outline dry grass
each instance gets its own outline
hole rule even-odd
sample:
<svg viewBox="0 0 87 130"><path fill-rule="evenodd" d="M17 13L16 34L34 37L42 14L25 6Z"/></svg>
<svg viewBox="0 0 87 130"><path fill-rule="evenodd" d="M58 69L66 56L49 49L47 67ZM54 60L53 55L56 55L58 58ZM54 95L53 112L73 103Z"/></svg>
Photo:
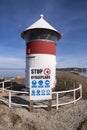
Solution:
<svg viewBox="0 0 87 130"><path fill-rule="evenodd" d="M82 84L83 96L84 99L87 99L87 78L83 77L83 76L71 73L57 73L56 76L57 81L55 89L57 91L58 90L62 91L60 90L66 90L75 88L79 86L79 84Z"/></svg>

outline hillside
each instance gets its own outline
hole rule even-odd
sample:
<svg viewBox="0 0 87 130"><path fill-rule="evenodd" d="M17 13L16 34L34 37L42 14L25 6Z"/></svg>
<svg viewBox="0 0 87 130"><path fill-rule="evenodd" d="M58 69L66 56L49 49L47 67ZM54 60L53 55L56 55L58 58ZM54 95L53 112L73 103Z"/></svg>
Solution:
<svg viewBox="0 0 87 130"><path fill-rule="evenodd" d="M75 104L76 105L72 104L68 105L59 107L59 108L57 111L56 108L52 108L51 112L46 109L40 108L34 109L34 111L33 112L29 112L27 108L21 107L15 107L7 108L9 107L1 102L0 103L0 130L86 130L87 124L87 79L79 75L70 73L57 73L56 79L57 77L57 83L55 88L56 92L58 90L62 90L71 89L74 87L78 87L78 84L81 83L83 87L83 99L82 99ZM22 77L16 77L14 81L14 88L18 89L22 86L23 88L24 78Z"/></svg>
<svg viewBox="0 0 87 130"><path fill-rule="evenodd" d="M26 109L21 107L21 108L16 107L9 109L7 106L0 103L0 130L87 130L85 129L77 129L78 127L80 128L82 128L81 127L80 123L87 119L87 101L85 100L81 100L74 105L73 104L65 106L59 107L59 108L58 112L55 108L52 108L52 110L48 112L47 110L43 109L34 109L34 111L32 112L30 112ZM80 124L80 127L79 126Z"/></svg>

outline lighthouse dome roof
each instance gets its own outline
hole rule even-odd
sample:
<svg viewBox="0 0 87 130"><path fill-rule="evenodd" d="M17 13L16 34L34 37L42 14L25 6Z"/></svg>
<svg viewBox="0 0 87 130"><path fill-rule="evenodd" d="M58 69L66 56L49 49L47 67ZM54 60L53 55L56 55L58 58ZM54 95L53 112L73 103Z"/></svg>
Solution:
<svg viewBox="0 0 87 130"><path fill-rule="evenodd" d="M23 39L26 33L27 32L33 29L45 29L53 31L57 34L58 39L62 38L61 37L61 34L53 27L46 21L45 22L44 17L41 13L40 18L39 20L38 20L30 26L24 30L21 34L21 35Z"/></svg>

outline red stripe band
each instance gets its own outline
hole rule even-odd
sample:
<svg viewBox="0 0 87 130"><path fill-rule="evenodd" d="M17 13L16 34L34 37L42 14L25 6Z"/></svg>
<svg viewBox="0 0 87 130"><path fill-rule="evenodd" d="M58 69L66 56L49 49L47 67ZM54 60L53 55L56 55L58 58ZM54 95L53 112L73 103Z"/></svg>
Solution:
<svg viewBox="0 0 87 130"><path fill-rule="evenodd" d="M45 41L33 41L26 44L26 54L49 54L56 55L56 44L51 42Z"/></svg>

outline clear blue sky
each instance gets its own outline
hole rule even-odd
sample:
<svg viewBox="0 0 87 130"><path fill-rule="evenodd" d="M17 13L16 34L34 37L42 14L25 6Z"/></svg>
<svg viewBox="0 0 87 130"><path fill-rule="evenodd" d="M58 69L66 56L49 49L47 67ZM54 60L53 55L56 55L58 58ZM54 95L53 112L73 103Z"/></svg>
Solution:
<svg viewBox="0 0 87 130"><path fill-rule="evenodd" d="M69 67L87 67L87 0L0 0L0 67L23 68L25 67L25 56L26 58L25 49L25 41L20 37L20 33L26 28L39 19L40 14L44 14L44 19L48 22L55 28L60 31L63 35L62 40L58 41L57 48L57 67L64 67L62 68Z"/></svg>

